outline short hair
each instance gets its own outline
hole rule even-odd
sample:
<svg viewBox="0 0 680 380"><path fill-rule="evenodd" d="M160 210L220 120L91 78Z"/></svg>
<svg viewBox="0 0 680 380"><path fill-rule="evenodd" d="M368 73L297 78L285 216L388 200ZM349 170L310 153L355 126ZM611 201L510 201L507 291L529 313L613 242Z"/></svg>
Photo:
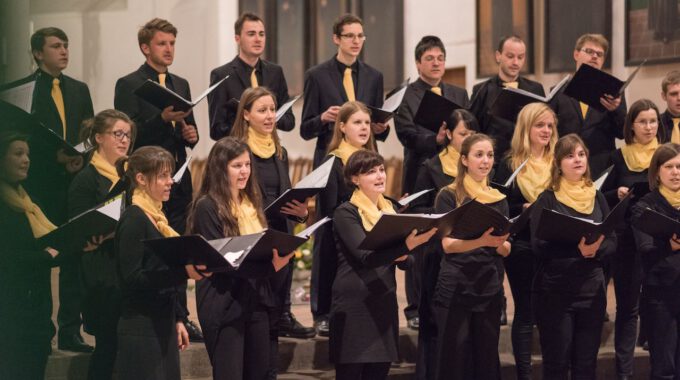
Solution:
<svg viewBox="0 0 680 380"><path fill-rule="evenodd" d="M504 46L507 41L511 41L521 43L526 45L522 38L517 35L512 34L514 35L509 35L501 37L497 49L498 52L502 53L503 49Z"/></svg>
<svg viewBox="0 0 680 380"><path fill-rule="evenodd" d="M30 39L31 51L33 53L42 51L47 37L56 37L68 43L68 38L66 34L63 30L56 27L46 27L38 30L33 33ZM39 61L35 58L35 54L33 54L34 61L39 64Z"/></svg>
<svg viewBox="0 0 680 380"><path fill-rule="evenodd" d="M672 85L680 84L680 70L673 70L669 72L668 72L662 81L661 85L663 94L666 94L668 90L668 87Z"/></svg>
<svg viewBox="0 0 680 380"><path fill-rule="evenodd" d="M648 179L650 191L656 190L660 184L660 179L658 174L661 166L662 166L668 161L680 154L680 145L675 143L667 143L658 147L652 157L648 171Z"/></svg>
<svg viewBox="0 0 680 380"><path fill-rule="evenodd" d="M240 35L244 24L247 21L253 21L257 22L258 21L262 23L264 26L264 21L257 15L253 13L249 12L245 12L240 15L234 24L234 27L235 35Z"/></svg>
<svg viewBox="0 0 680 380"><path fill-rule="evenodd" d="M154 18L141 27L138 32L138 43L141 48L142 43L143 44L149 45L155 34L160 31L160 32L169 33L176 37L178 31L176 27L167 20L158 18Z"/></svg>
<svg viewBox="0 0 680 380"><path fill-rule="evenodd" d="M16 141L22 141L28 143L29 139L28 135L18 131L9 129L11 130L4 130L0 131L0 160L4 160L7 153L11 144Z"/></svg>
<svg viewBox="0 0 680 380"><path fill-rule="evenodd" d="M623 131L625 143L630 144L634 143L634 136L633 125L639 113L646 111L651 109L655 111L657 117L657 121L660 121L660 114L658 108L653 101L646 99L640 99L632 104L629 109L625 119ZM664 133L664 129L659 124L657 131L657 136ZM662 135L659 141L665 141Z"/></svg>
<svg viewBox="0 0 680 380"><path fill-rule="evenodd" d="M560 166L562 161L567 155L572 153L575 151L576 147L580 145L583 149L589 162L589 150L586 145L578 135L574 133L570 133L560 138L555 145L553 164L551 170L551 179L548 187L554 191L558 191L560 186L560 181L562 174ZM590 169L590 163L587 161L586 171L583 175L586 185L592 185L592 181Z"/></svg>
<svg viewBox="0 0 680 380"><path fill-rule="evenodd" d="M363 20L357 16L350 14L346 14L337 18L334 23L332 28L333 34L339 37L341 36L344 25L347 25L357 23L363 26Z"/></svg>
<svg viewBox="0 0 680 380"><path fill-rule="evenodd" d="M421 38L421 39L416 46L415 51L415 58L417 62L419 62L423 54L427 51L434 48L439 48L446 57L446 51L443 43L439 37L430 35L428 35Z"/></svg>
<svg viewBox="0 0 680 380"><path fill-rule="evenodd" d="M351 180L353 176L364 174L368 172L373 168L380 165L384 165L385 162L383 157L378 152L367 150L358 150L350 156L344 169L345 182L352 188L356 188L356 187Z"/></svg>
<svg viewBox="0 0 680 380"><path fill-rule="evenodd" d="M604 51L605 56L607 55L609 47L609 43L606 37L601 34L588 33L580 36L577 40L575 46L575 50L581 50L586 43L590 42L600 46Z"/></svg>

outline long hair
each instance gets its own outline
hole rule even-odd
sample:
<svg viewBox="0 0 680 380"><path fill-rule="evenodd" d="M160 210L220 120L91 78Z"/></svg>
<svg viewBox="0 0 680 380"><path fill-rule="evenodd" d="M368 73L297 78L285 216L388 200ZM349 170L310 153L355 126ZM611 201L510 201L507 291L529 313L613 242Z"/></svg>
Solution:
<svg viewBox="0 0 680 380"><path fill-rule="evenodd" d="M544 155L552 155L556 143L558 139L557 122L557 118L555 113L546 103L536 102L523 107L519 114L511 142L511 147L506 156L510 163L512 170L514 170L530 157L531 153L530 131L539 118L548 113L552 116L554 123L551 129L552 133L549 143L544 149Z"/></svg>
<svg viewBox="0 0 680 380"><path fill-rule="evenodd" d="M209 198L215 203L225 236L240 236L237 217L232 213L233 209L238 207L232 198L228 170L229 163L236 158L246 152L250 155L250 151L246 143L234 137L224 137L215 143L210 152L208 157L204 174L200 189L194 200L189 207L187 226L189 232L194 232L195 210L197 203L205 197ZM266 227L266 219L262 210L262 197L252 169L244 190L240 190L240 196L248 198L258 212L258 219L262 225Z"/></svg>
<svg viewBox="0 0 680 380"><path fill-rule="evenodd" d="M125 183L127 188L131 191L137 187L136 175L140 173L149 181L152 181L165 170L169 170L170 172L174 172L175 161L172 155L166 150L157 146L145 146L136 150L129 156L125 156L118 159L115 164L116 170L119 176Z"/></svg>
<svg viewBox="0 0 680 380"><path fill-rule="evenodd" d="M334 130L332 138L328 146L327 153L329 153L338 148L341 142L345 137L340 128L342 124L346 124L349 120L351 116L359 112L363 112L370 116L370 110L362 102L356 101L348 101L342 105L338 113L334 127ZM369 129L369 139L363 148L372 151L376 151L375 140L372 132Z"/></svg>
<svg viewBox="0 0 680 380"><path fill-rule="evenodd" d="M656 190L660 185L659 170L668 161L674 158L680 154L680 145L675 143L667 143L658 147L651 160L648 172L648 179L650 191Z"/></svg>
<svg viewBox="0 0 680 380"><path fill-rule="evenodd" d="M551 179L548 187L554 191L558 191L560 186L560 180L562 176L562 172L560 166L563 159L568 155L575 152L576 148L580 146L584 149L587 160L589 159L589 151L582 139L578 135L571 133L560 138L555 146L553 164L551 170ZM590 167L588 162L586 162L586 171L583 176L586 185L590 186L593 182L591 176Z"/></svg>
<svg viewBox="0 0 680 380"><path fill-rule="evenodd" d="M468 168L463 164L463 160L461 158L458 163L458 174L453 183L456 202L459 206L469 196L463 184ZM463 157L467 158L470 153L471 147L475 144L482 141L489 141L494 148L494 142L492 138L487 135L480 133L467 137L462 143L460 155ZM445 188L449 190L449 187Z"/></svg>
<svg viewBox="0 0 680 380"><path fill-rule="evenodd" d="M261 86L256 88L249 88L244 91L240 99L236 117L230 135L246 142L248 138L248 132L249 124L244 118L245 111L252 112L252 108L255 101L266 96L270 96L273 100L276 107L276 96L269 90L265 87ZM277 132L277 128L275 126L272 132L272 136L276 149L276 155L278 159L283 159L283 152Z"/></svg>
<svg viewBox="0 0 680 380"><path fill-rule="evenodd" d="M112 109L107 109L97 113L94 117L84 121L80 133L80 140L91 146L96 150L100 147L95 138L95 134L103 134L111 130L116 122L120 120L130 125L131 129L130 143L129 150L133 147L136 134L136 125L126 114L120 111Z"/></svg>

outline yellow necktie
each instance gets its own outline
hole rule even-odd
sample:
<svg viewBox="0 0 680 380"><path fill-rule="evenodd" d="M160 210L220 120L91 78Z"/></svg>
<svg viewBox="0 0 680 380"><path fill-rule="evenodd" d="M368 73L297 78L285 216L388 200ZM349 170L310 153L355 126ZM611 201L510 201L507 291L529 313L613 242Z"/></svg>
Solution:
<svg viewBox="0 0 680 380"><path fill-rule="evenodd" d="M251 73L250 79L251 85L252 88L256 88L259 86L256 74L256 69L253 69Z"/></svg>
<svg viewBox="0 0 680 380"><path fill-rule="evenodd" d="M673 143L680 144L680 118L672 118L673 124L671 139L672 144Z"/></svg>
<svg viewBox="0 0 680 380"><path fill-rule="evenodd" d="M434 87L433 88L432 86L431 91L434 93L440 96L442 96L442 92L440 87L436 86Z"/></svg>
<svg viewBox="0 0 680 380"><path fill-rule="evenodd" d="M513 88L517 89L518 87L518 82L516 81L512 81L514 82L507 82L503 83L504 87L509 88Z"/></svg>
<svg viewBox="0 0 680 380"><path fill-rule="evenodd" d="M586 104L582 102L580 102L579 101L582 114L583 119L585 120L587 112L588 112L589 106Z"/></svg>
<svg viewBox="0 0 680 380"><path fill-rule="evenodd" d="M160 73L158 74L159 84L163 87L167 87L166 84L166 79L167 73ZM172 123L173 127L175 127L175 121L170 122Z"/></svg>
<svg viewBox="0 0 680 380"><path fill-rule="evenodd" d="M347 97L348 101L354 101L356 100L355 96L353 79L352 78L352 72L351 68L347 67L344 72L343 82L343 86L345 90Z"/></svg>
<svg viewBox="0 0 680 380"><path fill-rule="evenodd" d="M67 128L65 116L65 109L63 96L62 92L60 88L60 81L58 78L54 78L52 84L51 96L52 96L54 102L59 114L62 124L62 130L64 141L66 138L66 134Z"/></svg>

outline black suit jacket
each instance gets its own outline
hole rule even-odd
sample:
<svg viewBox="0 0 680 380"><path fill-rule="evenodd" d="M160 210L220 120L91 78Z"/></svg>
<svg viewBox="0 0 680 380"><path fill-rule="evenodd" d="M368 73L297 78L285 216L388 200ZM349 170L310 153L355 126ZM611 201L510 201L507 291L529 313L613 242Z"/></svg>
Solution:
<svg viewBox="0 0 680 380"><path fill-rule="evenodd" d="M427 193L415 200L410 204L408 213L434 213L434 202L437 194L442 188L451 184L455 179L444 172L440 156L436 155L423 162L419 169L417 175L417 179L413 187L413 194L428 189L434 189L434 191Z"/></svg>
<svg viewBox="0 0 680 380"><path fill-rule="evenodd" d="M515 124L511 121L493 116L488 113L489 109L504 87L503 82L497 74L486 81L478 84L473 87L472 97L470 110L475 116L479 122L481 132L491 136L495 141L495 153L496 157L502 157L510 147L510 142L514 132ZM518 81L518 88L541 96L545 96L543 86L539 83L519 76Z"/></svg>
<svg viewBox="0 0 680 380"><path fill-rule="evenodd" d="M305 73L304 90L304 100L300 130L301 137L306 140L317 138L316 149L314 153L314 167L318 167L323 161L327 153L326 151L333 134L334 123L323 123L320 115L332 106L340 106L348 100L343 87L339 85L342 79L335 57L329 60L311 68ZM355 86L356 100L375 107L381 107L383 103L383 76L381 72L358 60L358 80ZM389 129L382 133L375 136L377 140L384 141L388 137Z"/></svg>
<svg viewBox="0 0 680 380"><path fill-rule="evenodd" d="M402 193L412 193L419 167L427 159L435 155L440 148L436 142L436 134L427 128L414 123L414 118L425 92L431 90L431 85L419 79L408 86L403 100L394 119L397 136L404 147L404 173L402 187ZM468 106L469 100L467 90L441 82L442 96L464 107Z"/></svg>
<svg viewBox="0 0 680 380"><path fill-rule="evenodd" d="M673 125L673 120L672 120L674 116L667 110L660 115L660 121L659 130L657 134L659 139L659 143L665 143L670 141L672 135Z"/></svg>
<svg viewBox="0 0 680 380"><path fill-rule="evenodd" d="M210 137L215 140L229 135L236 116L236 109L229 106L228 102L232 99L240 100L242 94L250 85L250 72L246 72L237 55L232 61L212 70L210 76L211 85L230 75L225 81L208 96L210 125ZM260 85L266 87L275 94L278 108L289 99L287 83L281 66L264 60L260 60L262 81ZM276 124L277 130L290 131L295 127L295 118L291 108Z"/></svg>

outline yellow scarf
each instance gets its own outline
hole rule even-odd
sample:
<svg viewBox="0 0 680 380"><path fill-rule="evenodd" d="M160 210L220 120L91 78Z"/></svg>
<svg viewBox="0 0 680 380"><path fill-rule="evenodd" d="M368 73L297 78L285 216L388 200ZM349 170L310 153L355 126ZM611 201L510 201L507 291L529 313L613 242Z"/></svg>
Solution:
<svg viewBox="0 0 680 380"><path fill-rule="evenodd" d="M672 132L671 137L671 142L673 143L680 144L680 118L672 118L673 124Z"/></svg>
<svg viewBox="0 0 680 380"><path fill-rule="evenodd" d="M452 146L448 146L439 153L439 157L442 164L443 172L448 175L454 178L458 176L458 164L460 157L460 153Z"/></svg>
<svg viewBox="0 0 680 380"><path fill-rule="evenodd" d="M651 159L659 144L657 138L654 138L650 143L643 145L638 143L626 144L621 147L621 152L627 167L630 171L637 172L641 172L649 168Z"/></svg>
<svg viewBox="0 0 680 380"><path fill-rule="evenodd" d="M669 189L662 184L660 184L659 187L659 191L662 196L676 209L680 208L680 191L675 191L675 192Z"/></svg>
<svg viewBox="0 0 680 380"><path fill-rule="evenodd" d="M357 207L362 221L363 226L366 231L371 231L374 226L377 222L381 215L381 212L392 214L396 213L391 202L382 195L379 195L377 205L375 205L360 189L355 189L350 199L350 203Z"/></svg>
<svg viewBox="0 0 680 380"><path fill-rule="evenodd" d="M555 191L556 199L561 203L583 214L591 214L593 211L595 202L596 190L593 185L587 186L586 187L584 178L575 182L569 181L562 177L560 181L559 191Z"/></svg>
<svg viewBox="0 0 680 380"><path fill-rule="evenodd" d="M463 181L463 186L469 197L483 204L495 203L505 198L506 196L496 189L489 187L486 178L480 182L475 181L470 175L465 175Z"/></svg>
<svg viewBox="0 0 680 380"><path fill-rule="evenodd" d="M343 165L346 165L349 158L353 153L362 149L363 148L358 148L354 146L349 143L344 139L342 139L338 147L329 154L336 156L341 159Z"/></svg>
<svg viewBox="0 0 680 380"><path fill-rule="evenodd" d="M28 219L34 238L39 238L56 229L57 227L49 221L40 208L34 203L32 201L30 197L20 184L16 190L4 182L0 182L0 194L8 206L16 211L23 211Z"/></svg>
<svg viewBox="0 0 680 380"><path fill-rule="evenodd" d="M117 173L116 168L112 165L101 155L96 150L92 156L90 163L96 169L98 173L111 181L112 183L109 189L110 191L120 179Z"/></svg>
<svg viewBox="0 0 680 380"><path fill-rule="evenodd" d="M258 217L258 214L256 209L252 203L247 197L243 196L240 205L232 207L232 213L236 216L238 221L239 233L242 235L252 234L260 232L264 229Z"/></svg>
<svg viewBox="0 0 680 380"><path fill-rule="evenodd" d="M273 139L272 134L262 134L258 132L249 126L248 131L247 143L253 153L260 158L267 159L273 156L276 152L276 146Z"/></svg>
<svg viewBox="0 0 680 380"><path fill-rule="evenodd" d="M525 166L516 177L517 184L523 197L530 203L535 202L538 197L547 187L551 179L550 170L552 163L552 155L546 155L546 157L538 158L530 157Z"/></svg>
<svg viewBox="0 0 680 380"><path fill-rule="evenodd" d="M170 237L179 236L179 234L170 226L167 218L162 210L162 202L155 201L144 191L140 189L136 189L133 191L132 204L136 205L139 207L155 221L157 230L165 237Z"/></svg>

